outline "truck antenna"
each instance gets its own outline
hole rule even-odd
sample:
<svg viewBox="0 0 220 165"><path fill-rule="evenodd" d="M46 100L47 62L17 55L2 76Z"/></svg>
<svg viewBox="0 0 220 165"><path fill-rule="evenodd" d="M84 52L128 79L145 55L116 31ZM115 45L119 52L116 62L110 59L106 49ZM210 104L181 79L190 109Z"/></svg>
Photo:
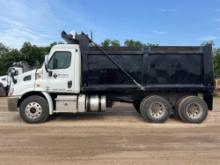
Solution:
<svg viewBox="0 0 220 165"><path fill-rule="evenodd" d="M90 38L93 42L93 31L90 31Z"/></svg>

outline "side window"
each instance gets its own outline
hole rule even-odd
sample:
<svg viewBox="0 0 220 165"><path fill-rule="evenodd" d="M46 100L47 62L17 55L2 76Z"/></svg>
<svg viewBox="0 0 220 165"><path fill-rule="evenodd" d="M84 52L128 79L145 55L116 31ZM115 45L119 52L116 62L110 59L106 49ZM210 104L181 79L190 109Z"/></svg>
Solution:
<svg viewBox="0 0 220 165"><path fill-rule="evenodd" d="M50 69L65 69L69 67L71 63L71 53L69 52L63 52L59 51L61 52L55 52L49 62L48 67Z"/></svg>

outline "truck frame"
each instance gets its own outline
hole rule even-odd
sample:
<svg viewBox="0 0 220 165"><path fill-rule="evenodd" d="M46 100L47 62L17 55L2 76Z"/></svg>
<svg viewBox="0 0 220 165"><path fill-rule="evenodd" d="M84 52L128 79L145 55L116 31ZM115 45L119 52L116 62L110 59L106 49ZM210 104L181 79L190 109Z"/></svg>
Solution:
<svg viewBox="0 0 220 165"><path fill-rule="evenodd" d="M212 60L212 45L196 46L152 46L139 48L129 47L110 47L106 48L98 46L88 36L83 33L79 34L67 34L62 31L62 36L68 44L54 45L49 54L45 57L45 61L42 68L34 70L18 76L16 82L11 90L11 95L8 101L10 106L9 110L19 110L21 118L28 123L37 123L46 121L49 115L56 113L78 113L103 111L118 101L125 102L133 104L138 113L140 113L146 121L157 123L165 122L172 113L184 122L197 123L201 123L207 117L208 111L213 109L214 78Z"/></svg>

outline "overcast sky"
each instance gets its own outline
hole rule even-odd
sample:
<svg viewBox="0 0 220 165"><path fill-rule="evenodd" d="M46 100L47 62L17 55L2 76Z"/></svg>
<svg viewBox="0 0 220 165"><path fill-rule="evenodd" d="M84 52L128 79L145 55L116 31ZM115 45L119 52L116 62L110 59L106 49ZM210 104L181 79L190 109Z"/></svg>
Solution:
<svg viewBox="0 0 220 165"><path fill-rule="evenodd" d="M186 0L182 1L174 0L154 0L150 1L142 0L131 1L127 0L113 0L109 1L103 0L62 0L0 0L0 41L10 47L15 48L20 48L25 40L38 45L46 45L55 41L62 41L59 33L63 30L69 31L73 30L78 32L83 31L87 33L93 30L94 36L94 40L99 43L107 38L120 40L122 44L125 39L132 39L139 40L146 43L157 43L161 45L198 45L205 41L213 40L216 46L220 46L220 0Z"/></svg>

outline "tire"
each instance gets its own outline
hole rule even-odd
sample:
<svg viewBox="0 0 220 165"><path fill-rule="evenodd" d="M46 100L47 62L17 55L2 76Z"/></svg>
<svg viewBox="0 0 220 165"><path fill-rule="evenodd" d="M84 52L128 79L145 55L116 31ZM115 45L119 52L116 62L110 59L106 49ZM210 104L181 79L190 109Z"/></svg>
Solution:
<svg viewBox="0 0 220 165"><path fill-rule="evenodd" d="M140 111L140 101L137 101L133 102L133 105L135 109L138 113L142 113Z"/></svg>
<svg viewBox="0 0 220 165"><path fill-rule="evenodd" d="M49 109L47 101L42 97L40 96L39 96L36 95L25 98L21 103L20 106L20 115L23 120L28 123L40 123L44 122L48 119L49 115Z"/></svg>
<svg viewBox="0 0 220 165"><path fill-rule="evenodd" d="M199 98L199 97L194 96L190 96L181 100L181 102L179 104L178 112L182 119L182 121L190 123L202 123L206 118L208 114L208 107L205 101Z"/></svg>
<svg viewBox="0 0 220 165"><path fill-rule="evenodd" d="M6 95L6 91L4 87L0 85L0 97L5 97Z"/></svg>
<svg viewBox="0 0 220 165"><path fill-rule="evenodd" d="M185 98L190 96L182 96L184 97L180 97L177 101L175 105L175 108L173 112L174 117L179 120L183 120L183 116L182 115L179 111L179 108L180 102Z"/></svg>
<svg viewBox="0 0 220 165"><path fill-rule="evenodd" d="M141 103L140 108L141 114L146 121L154 123L162 123L166 121L169 117L171 113L171 106L169 102L164 98L163 97L154 95L154 96L147 97L142 100Z"/></svg>

